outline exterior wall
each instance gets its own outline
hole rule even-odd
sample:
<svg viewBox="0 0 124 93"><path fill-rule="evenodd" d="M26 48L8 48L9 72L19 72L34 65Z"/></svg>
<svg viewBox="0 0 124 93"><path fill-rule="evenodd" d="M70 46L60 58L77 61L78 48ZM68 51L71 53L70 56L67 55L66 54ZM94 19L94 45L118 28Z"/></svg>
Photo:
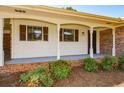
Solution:
<svg viewBox="0 0 124 93"><path fill-rule="evenodd" d="M112 50L112 39L113 41L112 36L112 30L110 29L108 30L100 31L100 52L104 54L110 54L111 56ZM115 33L115 44L116 56L124 55L124 26L120 26L122 27L117 27Z"/></svg>
<svg viewBox="0 0 124 93"><path fill-rule="evenodd" d="M88 52L88 36L87 38L88 34L88 28L83 26L75 25L64 25L60 26L63 28L78 29L79 29L79 41L77 42L61 42L60 45L60 54L63 55L74 55L83 54L87 54ZM81 33L84 32L84 35Z"/></svg>
<svg viewBox="0 0 124 93"><path fill-rule="evenodd" d="M15 19L13 20L12 21L12 58L22 58L39 57L56 56L57 54L57 29L56 25L48 23L36 21L28 20L19 20ZM88 29L86 27L77 25L63 25L62 27L70 28L79 29L79 42L60 42L60 49L61 53L59 54L64 55L72 55L83 54L87 54L87 31ZM19 38L19 26L20 24L29 25L44 26L48 26L49 30L49 32L48 41L20 41ZM83 34L82 36L82 32L85 32L84 36Z"/></svg>
<svg viewBox="0 0 124 93"><path fill-rule="evenodd" d="M100 31L100 53L102 54L106 54L111 55L112 53L112 39L113 41L112 36L112 30L111 29L107 29L107 30Z"/></svg>
<svg viewBox="0 0 124 93"><path fill-rule="evenodd" d="M115 46L116 48L116 54L117 56L122 55L124 55L124 26L116 28L116 33L115 34L116 42L115 40L116 44Z"/></svg>
<svg viewBox="0 0 124 93"><path fill-rule="evenodd" d="M57 52L56 48L57 50L56 35L57 35L56 30L56 25L50 24L43 22L33 21L29 20L31 21L27 20L28 21L24 20L13 20L12 23L13 27L12 30L13 28L12 33L12 58L21 58L36 57L54 56L56 56ZM46 41L20 41L19 38L19 25L21 24L27 25L42 26L48 26L49 30L49 34L48 32L49 36L48 39L50 40Z"/></svg>

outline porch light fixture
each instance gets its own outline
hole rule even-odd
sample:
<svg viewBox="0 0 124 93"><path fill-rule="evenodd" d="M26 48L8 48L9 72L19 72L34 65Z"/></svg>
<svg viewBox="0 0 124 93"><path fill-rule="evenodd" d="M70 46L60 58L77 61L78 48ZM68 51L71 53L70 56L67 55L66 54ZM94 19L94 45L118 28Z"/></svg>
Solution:
<svg viewBox="0 0 124 93"><path fill-rule="evenodd" d="M15 9L15 12L24 13L26 13L26 11L24 10Z"/></svg>
<svg viewBox="0 0 124 93"><path fill-rule="evenodd" d="M86 32L82 32L82 35L86 34L84 33Z"/></svg>

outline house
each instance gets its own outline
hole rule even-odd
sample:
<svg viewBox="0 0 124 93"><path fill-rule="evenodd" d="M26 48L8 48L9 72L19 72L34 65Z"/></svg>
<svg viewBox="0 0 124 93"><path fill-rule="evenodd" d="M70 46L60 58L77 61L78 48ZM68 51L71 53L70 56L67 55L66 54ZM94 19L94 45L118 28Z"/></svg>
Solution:
<svg viewBox="0 0 124 93"><path fill-rule="evenodd" d="M61 56L82 55L88 55L93 58L95 54L108 54L113 56L120 55L124 54L124 20L119 18L115 18L86 13L67 10L44 6L2 6L1 4L0 9L0 66L3 66L8 60L32 58L57 57L56 58L56 60L59 60Z"/></svg>

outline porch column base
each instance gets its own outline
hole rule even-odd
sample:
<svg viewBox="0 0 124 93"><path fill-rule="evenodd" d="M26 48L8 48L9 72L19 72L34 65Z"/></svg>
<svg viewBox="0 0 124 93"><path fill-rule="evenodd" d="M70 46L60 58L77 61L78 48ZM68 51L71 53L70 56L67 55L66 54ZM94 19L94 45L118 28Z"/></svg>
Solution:
<svg viewBox="0 0 124 93"><path fill-rule="evenodd" d="M57 60L60 60L60 54L57 55Z"/></svg>
<svg viewBox="0 0 124 93"><path fill-rule="evenodd" d="M93 58L93 48L91 48L90 51L90 57Z"/></svg>
<svg viewBox="0 0 124 93"><path fill-rule="evenodd" d="M115 48L112 48L112 56L115 56Z"/></svg>

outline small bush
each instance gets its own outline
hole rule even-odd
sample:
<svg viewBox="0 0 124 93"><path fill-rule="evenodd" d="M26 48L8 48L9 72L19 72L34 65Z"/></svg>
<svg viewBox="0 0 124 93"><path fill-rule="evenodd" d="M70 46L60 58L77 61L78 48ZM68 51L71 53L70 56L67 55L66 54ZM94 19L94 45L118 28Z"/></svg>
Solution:
<svg viewBox="0 0 124 93"><path fill-rule="evenodd" d="M95 59L91 58L85 58L84 61L84 69L89 72L94 72L98 71L98 64L97 64Z"/></svg>
<svg viewBox="0 0 124 93"><path fill-rule="evenodd" d="M124 63L120 64L120 69L123 70L124 70Z"/></svg>
<svg viewBox="0 0 124 93"><path fill-rule="evenodd" d="M124 55L123 55L119 57L118 60L119 64L119 68L122 70L124 70Z"/></svg>
<svg viewBox="0 0 124 93"><path fill-rule="evenodd" d="M116 57L106 56L102 59L102 65L104 70L108 71L112 71L116 69L117 69L118 65L118 62Z"/></svg>
<svg viewBox="0 0 124 93"><path fill-rule="evenodd" d="M20 76L20 79L22 82L27 84L27 86L36 86L34 87L39 86L44 86L48 87L53 85L53 80L51 78L51 73L50 75L48 67L40 67L38 68L23 74Z"/></svg>
<svg viewBox="0 0 124 93"><path fill-rule="evenodd" d="M58 80L62 80L69 76L71 72L71 68L69 62L64 60L60 60L50 63L50 67L51 75L52 75L54 79Z"/></svg>

